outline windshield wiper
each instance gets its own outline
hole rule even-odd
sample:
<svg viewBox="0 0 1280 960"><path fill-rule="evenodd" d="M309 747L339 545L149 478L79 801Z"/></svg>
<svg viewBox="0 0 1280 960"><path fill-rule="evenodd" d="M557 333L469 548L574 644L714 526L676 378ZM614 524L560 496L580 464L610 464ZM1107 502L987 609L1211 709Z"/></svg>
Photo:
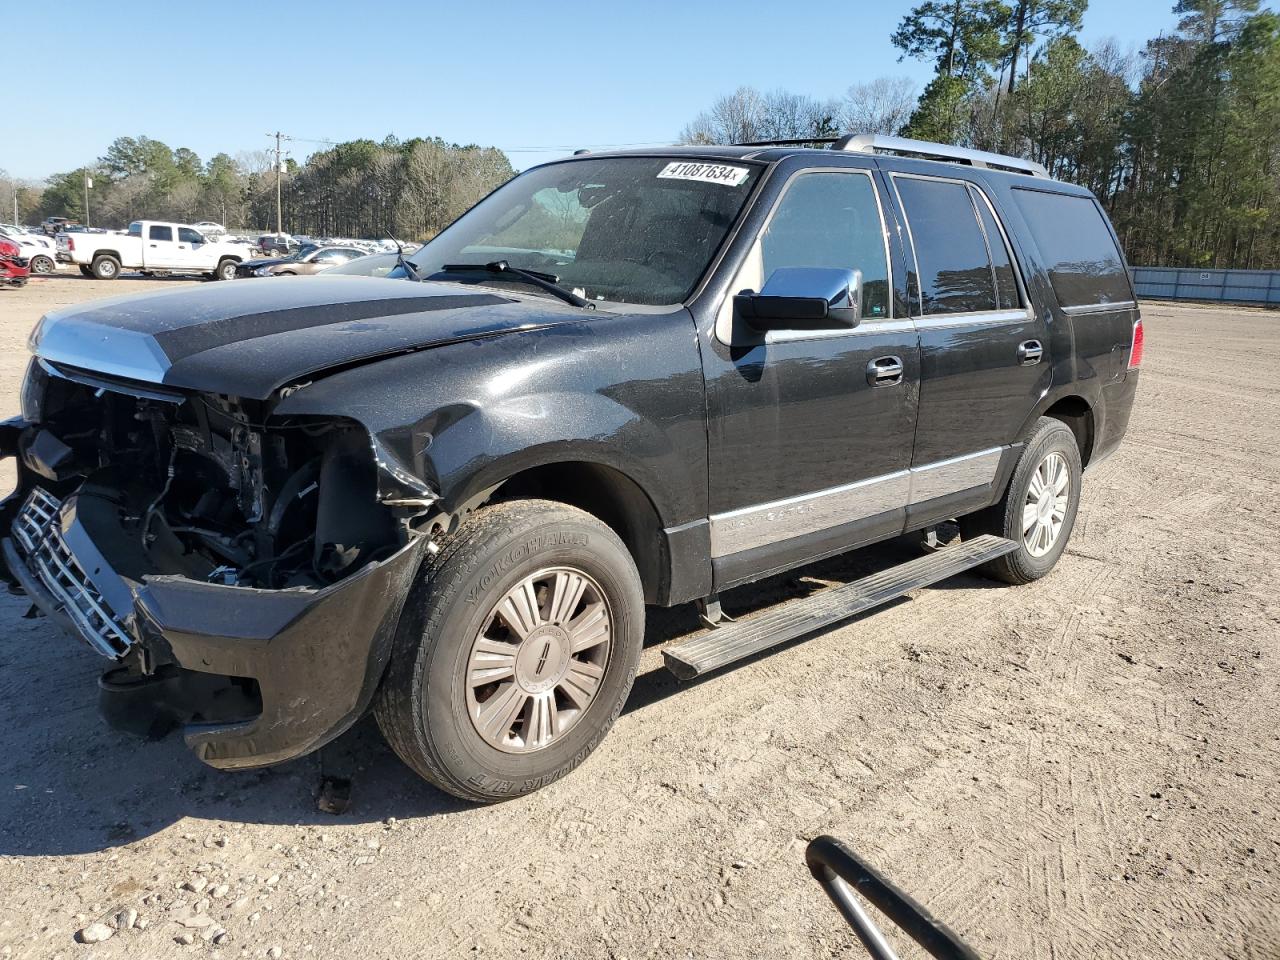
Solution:
<svg viewBox="0 0 1280 960"><path fill-rule="evenodd" d="M586 309L595 309L595 304L560 285L556 275L514 268L505 260L498 260L486 263L464 264L446 264L441 267L441 272L484 272L524 281L545 291L572 305Z"/></svg>

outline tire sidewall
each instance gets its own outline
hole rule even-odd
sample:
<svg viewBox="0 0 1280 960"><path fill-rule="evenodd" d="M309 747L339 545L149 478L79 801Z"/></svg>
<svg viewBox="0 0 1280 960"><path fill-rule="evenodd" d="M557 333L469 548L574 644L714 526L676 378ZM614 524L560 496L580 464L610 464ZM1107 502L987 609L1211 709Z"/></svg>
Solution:
<svg viewBox="0 0 1280 960"><path fill-rule="evenodd" d="M1018 550L1008 555L1009 564L1026 580L1039 579L1054 567L1070 540L1078 510L1082 486L1082 464L1076 440L1069 427L1059 421L1050 420L1041 424L1029 442L1015 469L1005 501L1004 536L1018 543ZM1061 453L1067 464L1071 486L1063 526L1053 547L1041 557L1032 556L1024 542L1022 520L1023 506L1031 479L1040 465L1052 453Z"/></svg>
<svg viewBox="0 0 1280 960"><path fill-rule="evenodd" d="M38 275L51 275L56 271L56 267L52 259L45 255L37 255L31 259L31 273Z"/></svg>
<svg viewBox="0 0 1280 960"><path fill-rule="evenodd" d="M608 529L585 518L555 519L530 525L484 545L471 556L454 558L467 566L451 596L427 599L431 612L419 662L425 684L416 685L419 694L415 706L420 722L428 731L438 757L450 775L466 784L467 789L496 798L523 794L562 777L581 763L610 729L633 685L643 638L643 602L638 578L627 550ZM466 667L472 643L499 599L522 579L541 568L574 566L594 578L606 596L612 619L610 657L601 689L582 717L562 739L535 753L505 753L488 744L475 729L469 716L466 692ZM440 570L443 580L455 572Z"/></svg>

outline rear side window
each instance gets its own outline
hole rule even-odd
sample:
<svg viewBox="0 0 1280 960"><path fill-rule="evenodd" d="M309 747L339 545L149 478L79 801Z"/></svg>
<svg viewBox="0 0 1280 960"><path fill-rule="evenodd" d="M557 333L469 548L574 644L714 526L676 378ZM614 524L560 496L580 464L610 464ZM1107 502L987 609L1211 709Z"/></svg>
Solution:
<svg viewBox="0 0 1280 960"><path fill-rule="evenodd" d="M894 181L908 221L917 267L922 313L930 315L995 311L998 307L995 279L987 241L967 186L957 182L895 176Z"/></svg>
<svg viewBox="0 0 1280 960"><path fill-rule="evenodd" d="M801 174L793 180L780 200L761 238L762 274L765 281L779 267L825 267L861 271L863 287L863 313L868 319L889 317L888 266L883 225L874 185L869 176L862 172L839 173L822 172Z"/></svg>
<svg viewBox="0 0 1280 960"><path fill-rule="evenodd" d="M1015 188L1012 192L1046 265L1058 301L1063 307L1084 306L1130 301L1133 296L1123 261L1101 212L1092 198Z"/></svg>
<svg viewBox="0 0 1280 960"><path fill-rule="evenodd" d="M971 187L971 192L985 232L991 257L997 293L999 309L1015 309L1021 305L1012 259L1006 242L992 211L985 198Z"/></svg>
<svg viewBox="0 0 1280 960"><path fill-rule="evenodd" d="M173 241L173 231L171 227L167 226L153 225L149 227L149 239L163 241Z"/></svg>
<svg viewBox="0 0 1280 960"><path fill-rule="evenodd" d="M180 241L188 243L201 244L205 242L205 238L194 229L186 227L178 227Z"/></svg>

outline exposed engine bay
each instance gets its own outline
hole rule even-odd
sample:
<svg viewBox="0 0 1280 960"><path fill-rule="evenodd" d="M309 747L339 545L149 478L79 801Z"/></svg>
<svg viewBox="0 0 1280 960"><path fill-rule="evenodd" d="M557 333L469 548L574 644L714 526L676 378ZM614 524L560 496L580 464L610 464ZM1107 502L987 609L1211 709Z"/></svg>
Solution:
<svg viewBox="0 0 1280 960"><path fill-rule="evenodd" d="M368 433L355 422L333 418L269 418L266 404L213 395L141 396L32 370L27 390L39 392L39 431L24 441L23 460L57 492L76 493L80 517L117 573L136 582L148 575L170 574L210 583L271 589L298 587L320 588L336 582L364 564L387 557L407 541L407 526L377 499L377 469Z"/></svg>

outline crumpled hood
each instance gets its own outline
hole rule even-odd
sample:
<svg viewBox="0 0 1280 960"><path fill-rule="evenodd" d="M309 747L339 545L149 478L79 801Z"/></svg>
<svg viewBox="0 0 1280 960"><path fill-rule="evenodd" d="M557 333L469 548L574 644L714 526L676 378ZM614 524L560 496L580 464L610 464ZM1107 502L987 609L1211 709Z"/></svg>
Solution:
<svg viewBox="0 0 1280 960"><path fill-rule="evenodd" d="M339 367L436 345L584 319L582 310L539 298L526 299L462 285L351 276L282 278L272 283L226 282L103 300L49 312L31 337L36 355L49 362L141 382L263 400L281 386Z"/></svg>

